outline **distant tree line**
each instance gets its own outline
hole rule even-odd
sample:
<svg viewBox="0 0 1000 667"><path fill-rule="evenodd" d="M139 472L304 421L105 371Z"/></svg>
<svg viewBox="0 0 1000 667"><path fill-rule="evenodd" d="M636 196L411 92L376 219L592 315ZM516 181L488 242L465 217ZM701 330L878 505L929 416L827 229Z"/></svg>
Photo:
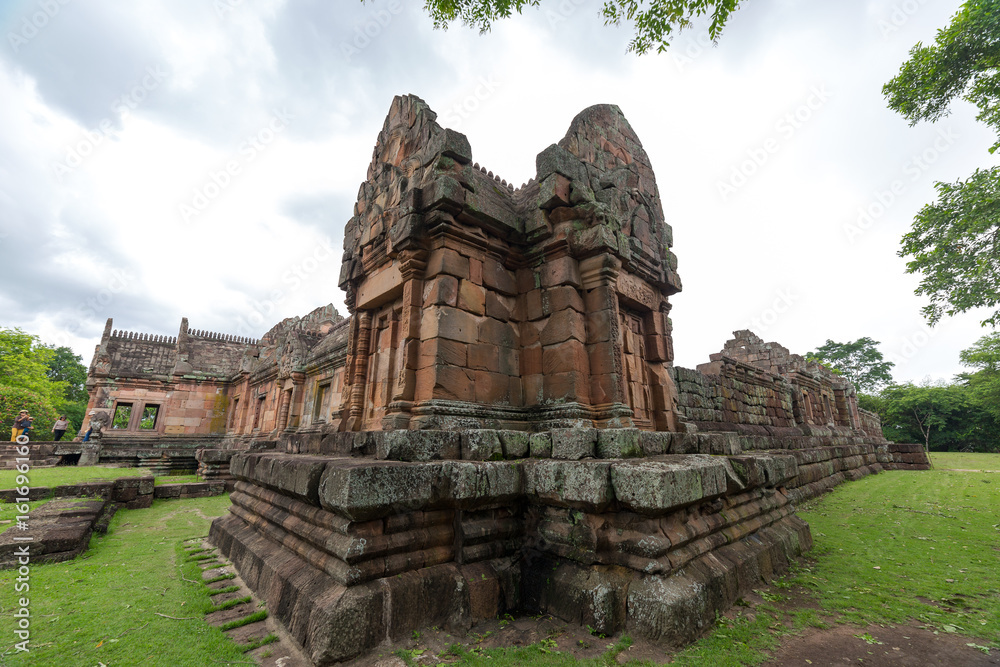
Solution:
<svg viewBox="0 0 1000 667"><path fill-rule="evenodd" d="M87 369L82 363L82 358L67 347L57 347L42 343L39 337L15 328L0 327L0 437L9 438L15 418L22 409L28 410L34 420L29 436L34 440L49 440L53 437L51 429L58 416L65 414L70 422L66 437L78 432L84 420L88 399L86 387Z"/></svg>
<svg viewBox="0 0 1000 667"><path fill-rule="evenodd" d="M833 371L850 379L857 389L859 406L880 415L884 436L893 442L920 442L929 451L955 451L1000 452L1000 332L995 331L978 340L973 346L959 353L962 364L974 370L958 374L951 382L892 383L890 371L894 364L885 360L877 348L878 342L866 337L850 343L838 343L830 341L808 355L810 359L823 364Z"/></svg>

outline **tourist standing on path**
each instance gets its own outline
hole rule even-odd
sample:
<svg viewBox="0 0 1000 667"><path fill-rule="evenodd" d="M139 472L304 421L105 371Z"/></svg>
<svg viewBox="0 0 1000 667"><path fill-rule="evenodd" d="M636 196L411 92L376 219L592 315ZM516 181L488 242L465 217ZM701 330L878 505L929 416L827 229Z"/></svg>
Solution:
<svg viewBox="0 0 1000 667"><path fill-rule="evenodd" d="M61 415L58 420L54 424L52 430L55 436L54 440L59 442L67 430L68 424L68 420L66 419L66 415Z"/></svg>
<svg viewBox="0 0 1000 667"><path fill-rule="evenodd" d="M12 429L11 442L16 441L17 437L26 433L31 426L32 421L27 410L21 410L17 418L16 418Z"/></svg>

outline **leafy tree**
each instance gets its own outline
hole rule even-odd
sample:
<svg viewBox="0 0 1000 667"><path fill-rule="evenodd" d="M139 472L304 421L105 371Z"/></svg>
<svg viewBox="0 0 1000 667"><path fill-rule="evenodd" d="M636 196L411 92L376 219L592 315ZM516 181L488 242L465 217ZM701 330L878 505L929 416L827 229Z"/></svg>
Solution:
<svg viewBox="0 0 1000 667"><path fill-rule="evenodd" d="M9 439L15 418L22 409L28 410L34 420L29 436L33 440L51 440L51 428L58 414L45 397L29 389L0 385L0 435L4 440Z"/></svg>
<svg viewBox="0 0 1000 667"><path fill-rule="evenodd" d="M957 449L964 445L970 426L968 392L961 385L916 385L908 384L888 386L881 394L886 401L886 422L882 424L889 438L897 441L919 439L923 441L926 451L930 451L933 435L934 449L941 450Z"/></svg>
<svg viewBox="0 0 1000 667"><path fill-rule="evenodd" d="M845 377L854 385L858 392L869 394L875 393L883 387L892 383L891 369L895 363L884 360L882 353L876 348L880 343L866 336L853 342L839 343L828 339L826 343L807 355L809 360L818 362Z"/></svg>
<svg viewBox="0 0 1000 667"><path fill-rule="evenodd" d="M51 348L54 354L48 363L47 377L54 381L67 383L67 389L65 399L69 402L88 402L88 393L85 385L89 369L82 363L82 358L66 346Z"/></svg>
<svg viewBox="0 0 1000 667"><path fill-rule="evenodd" d="M717 40L730 16L739 6L741 0L605 0L601 10L606 25L620 25L627 22L634 26L634 35L627 49L641 56L654 48L661 53L665 51L673 34L691 26L694 19L701 16L712 16L708 34L712 40ZM490 30L494 22L511 17L514 12L521 13L525 7L541 7L541 0L426 0L425 8L433 20L435 27L446 29L453 21L459 21L484 33Z"/></svg>
<svg viewBox="0 0 1000 667"><path fill-rule="evenodd" d="M962 364L991 373L1000 373L1000 330L982 337L971 347L960 352L959 357Z"/></svg>
<svg viewBox="0 0 1000 667"><path fill-rule="evenodd" d="M57 405L63 402L68 385L65 381L52 379L49 375L50 366L55 356L55 350L41 344L37 336L28 334L17 328L0 328L0 377L5 385L31 390L45 399L52 405Z"/></svg>
<svg viewBox="0 0 1000 667"><path fill-rule="evenodd" d="M973 400L981 409L992 417L996 425L1000 426L1000 332L995 332L981 338L971 347L960 352L960 360L965 365L980 370L971 374L961 374L958 378L968 386Z"/></svg>
<svg viewBox="0 0 1000 667"><path fill-rule="evenodd" d="M872 394L858 393L857 398L858 408L877 414L884 425L886 421L887 415L887 400L880 394Z"/></svg>
<svg viewBox="0 0 1000 667"><path fill-rule="evenodd" d="M907 273L919 273L922 277L916 293L931 298L923 313L932 325L944 315L954 315L978 307L997 308L1000 298L1000 168L978 169L968 180L951 183L937 183L938 201L923 208L916 217L911 231L903 237L900 256L913 258L907 263ZM1000 131L1000 0L970 0L965 2L946 28L939 30L933 45L916 44L897 75L882 88L890 107L910 120L911 125L923 120L934 122L947 115L955 99L967 100L980 110L977 119ZM995 309L982 325L1000 325L1000 309ZM999 140L988 149L992 153L1000 147Z"/></svg>

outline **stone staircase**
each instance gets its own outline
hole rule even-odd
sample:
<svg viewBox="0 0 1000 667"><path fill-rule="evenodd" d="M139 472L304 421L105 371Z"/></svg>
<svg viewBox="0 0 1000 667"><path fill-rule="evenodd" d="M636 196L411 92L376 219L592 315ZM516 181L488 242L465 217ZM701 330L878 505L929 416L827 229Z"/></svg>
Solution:
<svg viewBox="0 0 1000 667"><path fill-rule="evenodd" d="M28 463L31 468L52 467L60 464L62 457L56 453L56 447L60 443L48 442L32 443L27 444L29 450ZM0 469L14 469L18 464L17 458L25 458L17 451L23 446L13 442L5 442L0 445Z"/></svg>

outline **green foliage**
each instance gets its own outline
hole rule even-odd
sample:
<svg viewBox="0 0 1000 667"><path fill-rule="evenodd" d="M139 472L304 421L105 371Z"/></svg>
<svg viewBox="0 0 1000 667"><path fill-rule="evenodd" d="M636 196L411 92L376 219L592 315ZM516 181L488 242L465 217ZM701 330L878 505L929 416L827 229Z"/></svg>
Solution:
<svg viewBox="0 0 1000 667"><path fill-rule="evenodd" d="M930 296L930 302L922 311L932 325L945 314L952 315L980 307L995 308L1000 302L1000 212L997 205L1000 169L978 169L969 179L951 184L937 182L938 202L924 207L916 217L911 231L903 237L900 256L913 258L907 263L907 272L923 275L916 294ZM900 113L914 124L923 120L934 122L948 114L956 98L972 103L979 109L978 119L1000 133L1000 0L970 0L963 4L948 26L938 32L933 46L915 45L897 75L882 88L890 108ZM982 323L1000 325L1000 308ZM1000 147L999 140L988 149L992 153Z"/></svg>
<svg viewBox="0 0 1000 667"><path fill-rule="evenodd" d="M86 404L88 400L88 393L85 385L88 372L87 368L82 362L82 358L67 347L58 347L44 346L52 349L53 353L47 364L47 376L53 381L67 384L65 400L69 402L82 402Z"/></svg>
<svg viewBox="0 0 1000 667"><path fill-rule="evenodd" d="M919 42L910 50L910 58L902 66L897 76L882 88L890 108L900 113L914 124L922 120L935 121L949 114L951 105L957 98L973 103L979 110L979 120L994 128L1000 128L1000 17L1000 2L996 0L970 0L963 4L948 26L938 31L934 44L928 47ZM999 142L990 149L991 153L1000 146Z"/></svg>
<svg viewBox="0 0 1000 667"><path fill-rule="evenodd" d="M923 442L926 450L930 450L933 435L935 449L948 449L949 445L954 446L961 431L963 418L968 410L968 396L959 385L919 385L908 384L888 386L882 394L887 403L886 412L887 421L883 423L884 430L897 437L891 439Z"/></svg>
<svg viewBox="0 0 1000 667"><path fill-rule="evenodd" d="M913 257L907 264L907 273L919 273L923 276L915 293L930 297L930 303L922 309L929 323L936 323L944 315L955 315L978 307L995 308L1000 302L1000 173L1000 168L979 169L967 180L954 183L937 183L938 201L923 207L915 218L911 231L903 236L900 257ZM982 324L1000 326L1000 309L996 309Z"/></svg>
<svg viewBox="0 0 1000 667"><path fill-rule="evenodd" d="M922 442L928 450L948 451L957 450L981 452L1000 451L1000 332L995 332L979 339L974 345L959 354L963 364L980 370L958 375L952 383L940 382L934 385L927 382L919 386L910 383L889 386L877 395L858 394L858 406L880 415L885 437L896 442Z"/></svg>
<svg viewBox="0 0 1000 667"><path fill-rule="evenodd" d="M68 384L64 381L54 380L49 377L49 367L55 358L55 350L41 344L37 336L28 334L16 328L0 328L0 377L6 385L30 390L41 396L51 405L58 405L64 400Z"/></svg>
<svg viewBox="0 0 1000 667"><path fill-rule="evenodd" d="M131 406L129 405L119 404L116 409L113 418L111 426L114 429L125 429L128 427L131 417Z"/></svg>
<svg viewBox="0 0 1000 667"><path fill-rule="evenodd" d="M960 352L959 358L963 365L983 370L992 373L1000 373L1000 332L995 332L982 337L971 347Z"/></svg>
<svg viewBox="0 0 1000 667"><path fill-rule="evenodd" d="M886 416L886 399L879 394L868 394L858 393L857 396L858 407L864 410L877 414L884 423Z"/></svg>
<svg viewBox="0 0 1000 667"><path fill-rule="evenodd" d="M1000 331L980 338L972 347L960 352L960 360L965 365L980 370L971 374L963 374L958 377L969 389L973 402L992 418L994 426L1000 427Z"/></svg>
<svg viewBox="0 0 1000 667"><path fill-rule="evenodd" d="M51 439L51 427L57 415L66 414L71 422L66 434L71 437L83 424L88 398L86 387L87 370L70 348L45 345L35 336L16 328L0 328L0 377L7 387L30 391L31 395L25 395L26 404L12 408L14 416L21 409L28 409L36 419L34 426L34 439ZM14 419L8 415L8 407L0 407L0 427L8 433ZM9 394L7 400L15 400Z"/></svg>
<svg viewBox="0 0 1000 667"><path fill-rule="evenodd" d="M730 16L739 6L741 0L605 0L601 10L606 25L632 24L634 34L627 51L642 55L654 49L661 53L666 50L674 34L692 26L692 21L701 16L710 16L709 36L713 40L717 40ZM446 29L451 22L458 21L483 33L490 31L494 22L511 17L514 12L521 14L526 7L541 7L541 0L426 0L425 8L433 20L436 28ZM553 0L549 11L558 11Z"/></svg>
<svg viewBox="0 0 1000 667"><path fill-rule="evenodd" d="M0 439L9 440L14 421L21 409L26 409L34 419L33 425L29 435L30 440L50 440L52 436L51 429L58 415L46 398L31 390L23 388L0 385Z"/></svg>
<svg viewBox="0 0 1000 667"><path fill-rule="evenodd" d="M852 342L840 343L828 339L826 343L807 355L809 361L816 361L844 376L853 384L858 392L873 393L892 382L891 368L895 366L893 362L885 361L882 354L878 349L879 342L868 337L864 337Z"/></svg>

